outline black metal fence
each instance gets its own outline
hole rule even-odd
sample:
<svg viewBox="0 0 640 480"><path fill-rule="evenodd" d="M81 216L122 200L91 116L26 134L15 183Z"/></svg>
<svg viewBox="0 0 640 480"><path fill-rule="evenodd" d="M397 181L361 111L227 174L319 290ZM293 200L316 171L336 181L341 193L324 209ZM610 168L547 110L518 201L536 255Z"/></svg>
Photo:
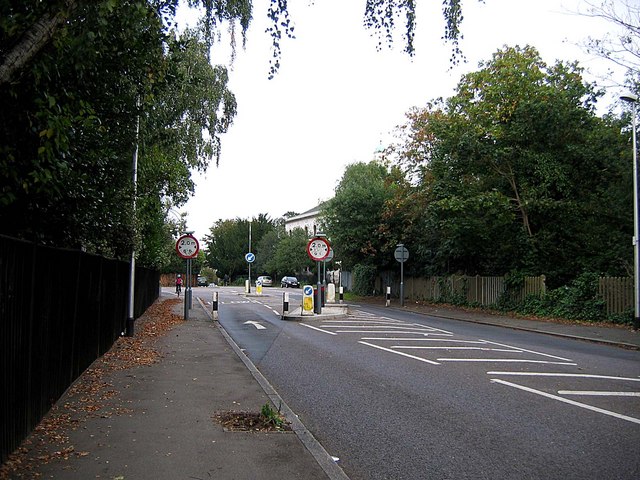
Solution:
<svg viewBox="0 0 640 480"><path fill-rule="evenodd" d="M100 257L82 252L51 248L0 236L0 372L2 379L0 386L0 457L3 463L8 456L33 429L56 401L82 372L97 358L106 352L125 329L128 312L129 279L130 271L129 263ZM159 272L137 267L135 274L134 317L138 318L159 295Z"/></svg>

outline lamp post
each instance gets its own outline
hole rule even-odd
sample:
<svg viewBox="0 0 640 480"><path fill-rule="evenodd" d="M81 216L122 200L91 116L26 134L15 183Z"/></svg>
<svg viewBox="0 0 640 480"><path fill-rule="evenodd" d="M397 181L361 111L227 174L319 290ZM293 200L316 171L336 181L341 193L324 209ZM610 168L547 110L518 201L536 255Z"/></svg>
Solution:
<svg viewBox="0 0 640 480"><path fill-rule="evenodd" d="M125 334L128 337L134 337L135 323L135 265L136 260L135 243L135 239L132 240L130 263L129 285L128 308L128 316L126 321ZM139 142L140 116L138 111L136 118L135 145L133 155L132 181L133 187L132 205L133 219L133 228L136 229L136 206L137 184L138 155L139 151ZM136 101L136 108L140 109L140 96Z"/></svg>
<svg viewBox="0 0 640 480"><path fill-rule="evenodd" d="M639 211L638 200L638 176L636 126L636 106L639 100L638 96L632 94L628 94L620 97L623 101L631 103L632 109L632 137L633 159L634 219L634 235L633 239L634 253L634 314L633 325L636 330L640 327L640 278L639 274L640 270L639 247L639 234L638 215Z"/></svg>

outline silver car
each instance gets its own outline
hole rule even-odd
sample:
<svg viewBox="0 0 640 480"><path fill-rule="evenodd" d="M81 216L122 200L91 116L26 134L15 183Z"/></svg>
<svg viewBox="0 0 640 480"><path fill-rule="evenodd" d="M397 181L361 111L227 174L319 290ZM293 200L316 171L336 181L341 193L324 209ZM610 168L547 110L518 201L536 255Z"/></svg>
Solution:
<svg viewBox="0 0 640 480"><path fill-rule="evenodd" d="M259 276L256 281L256 285L259 281L263 287L270 287L273 285L273 281L271 277L269 276Z"/></svg>

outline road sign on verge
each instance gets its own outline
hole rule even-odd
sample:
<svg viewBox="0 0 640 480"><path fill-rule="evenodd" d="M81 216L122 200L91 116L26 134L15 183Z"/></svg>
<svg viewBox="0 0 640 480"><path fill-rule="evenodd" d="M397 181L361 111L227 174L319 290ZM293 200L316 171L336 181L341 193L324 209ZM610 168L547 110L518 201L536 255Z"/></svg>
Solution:
<svg viewBox="0 0 640 480"><path fill-rule="evenodd" d="M397 261L401 263L404 263L409 257L409 252L407 248L403 246L399 246L395 249L394 254L394 256Z"/></svg>
<svg viewBox="0 0 640 480"><path fill-rule="evenodd" d="M253 263L255 260L255 254L254 254L250 252L245 255L245 260L249 263Z"/></svg>
<svg viewBox="0 0 640 480"><path fill-rule="evenodd" d="M310 240L307 246L307 252L310 258L315 261L321 261L326 258L329 254L330 250L330 246L328 242L325 238L321 237L315 237Z"/></svg>
<svg viewBox="0 0 640 480"><path fill-rule="evenodd" d="M178 239L176 243L176 250L178 254L181 258L188 259L195 258L199 251L199 244L197 240L193 235L189 234L185 234Z"/></svg>

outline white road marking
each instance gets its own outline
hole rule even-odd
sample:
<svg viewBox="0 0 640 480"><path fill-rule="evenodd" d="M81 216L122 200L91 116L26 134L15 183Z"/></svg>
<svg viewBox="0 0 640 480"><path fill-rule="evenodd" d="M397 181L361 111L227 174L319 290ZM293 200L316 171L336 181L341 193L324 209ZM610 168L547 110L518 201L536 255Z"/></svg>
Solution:
<svg viewBox="0 0 640 480"><path fill-rule="evenodd" d="M389 341L418 341L451 342L462 343L481 344L485 344L485 342L477 341L471 341L455 340L447 338L423 338L401 337L363 337L362 340ZM435 335L446 335L442 334L418 333L424 337ZM415 333L413 332L392 332L395 333ZM375 333L385 333L383 332L372 332Z"/></svg>
<svg viewBox="0 0 640 480"><path fill-rule="evenodd" d="M640 392L624 392L602 391L579 391L563 390L559 390L557 393L560 395L568 395L591 396L609 396L632 397L640 397Z"/></svg>
<svg viewBox="0 0 640 480"><path fill-rule="evenodd" d="M333 335L337 335L337 333L336 333L321 329L317 327L302 323L301 324L301 325L318 331L326 334Z"/></svg>
<svg viewBox="0 0 640 480"><path fill-rule="evenodd" d="M439 358L436 360L444 362L485 362L508 363L527 363L544 364L561 365L565 365L576 366L576 363L562 362L552 362L540 360L518 359L488 359L480 358L476 359L454 358Z"/></svg>
<svg viewBox="0 0 640 480"><path fill-rule="evenodd" d="M253 325L255 328L259 330L266 329L266 327L256 321L248 321L243 323L246 325L249 324L249 325Z"/></svg>
<svg viewBox="0 0 640 480"><path fill-rule="evenodd" d="M447 342L454 343L477 344L487 344L483 341L464 340L460 340L445 338L428 338L390 337L363 337L362 340L375 340L398 341L415 341L422 342L420 341L431 342ZM443 334L436 334L439 335L445 335Z"/></svg>
<svg viewBox="0 0 640 480"><path fill-rule="evenodd" d="M451 332L433 327L427 326L426 327L431 329L435 331L437 331L448 334L452 334L452 332ZM424 327L426 326L418 323L413 323L413 325L416 325Z"/></svg>
<svg viewBox="0 0 640 480"><path fill-rule="evenodd" d="M623 377L588 374L557 373L545 372L519 372L497 371L491 371L486 373L489 375L498 375L521 376L533 376L556 377L565 377L586 378L599 379L616 380L640 382L640 378L630 377Z"/></svg>
<svg viewBox="0 0 640 480"><path fill-rule="evenodd" d="M375 319L364 318L360 319L357 317L354 319L334 319L329 322L333 324L348 323L381 323L385 324L390 323L403 323L403 322L391 319L385 319L379 318Z"/></svg>
<svg viewBox="0 0 640 480"><path fill-rule="evenodd" d="M525 352L534 354L548 357L553 358L560 360L567 361L571 361L573 360L569 359L539 352L531 350L524 349L517 347L512 346L486 340L488 341L485 342L499 346L511 348Z"/></svg>
<svg viewBox="0 0 640 480"><path fill-rule="evenodd" d="M362 330L364 331L356 330L341 330L340 333L349 333L372 334L396 334L419 335L427 336L434 335L441 335L437 334L428 333L417 331L411 331L393 330L389 331L371 330Z"/></svg>
<svg viewBox="0 0 640 480"><path fill-rule="evenodd" d="M331 325L323 324L322 326L326 328L337 328L335 329L350 328L356 329L360 328L365 329L369 328L374 329L383 329L388 328L401 330L405 330L417 332L431 332L433 331L428 329L422 328L418 328L409 326L381 325Z"/></svg>
<svg viewBox="0 0 640 480"><path fill-rule="evenodd" d="M610 416L637 424L640 424L640 419L620 414L610 411L589 405L571 400L524 386L508 382L498 379L491 379L491 382L515 388L542 396L548 398L592 411Z"/></svg>
<svg viewBox="0 0 640 480"><path fill-rule="evenodd" d="M507 349L499 349L484 347L455 346L405 346L396 345L389 347L396 349L407 349L430 350L472 350L487 351L502 352L519 353L523 353L522 351L518 351Z"/></svg>
<svg viewBox="0 0 640 480"><path fill-rule="evenodd" d="M434 365L439 365L439 363L437 362L407 354L403 352L400 352L376 345L361 341L358 342L358 343L388 352L403 356Z"/></svg>

